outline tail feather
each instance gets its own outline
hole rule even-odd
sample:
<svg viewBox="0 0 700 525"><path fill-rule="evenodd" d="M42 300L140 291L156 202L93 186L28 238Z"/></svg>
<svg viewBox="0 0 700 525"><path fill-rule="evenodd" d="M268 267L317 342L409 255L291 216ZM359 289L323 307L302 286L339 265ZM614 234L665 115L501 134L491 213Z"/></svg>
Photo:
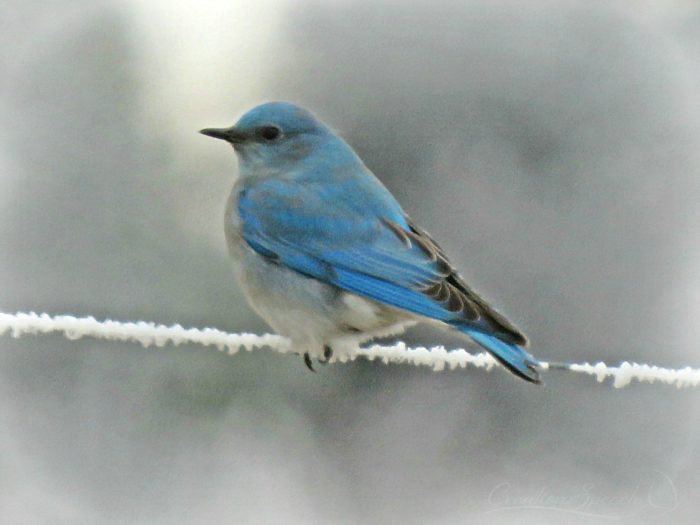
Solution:
<svg viewBox="0 0 700 525"><path fill-rule="evenodd" d="M465 327L459 329L488 351L502 364L512 372L522 378L528 381L539 384L541 381L537 368L541 365L538 361L524 349L517 345L506 342L493 335Z"/></svg>

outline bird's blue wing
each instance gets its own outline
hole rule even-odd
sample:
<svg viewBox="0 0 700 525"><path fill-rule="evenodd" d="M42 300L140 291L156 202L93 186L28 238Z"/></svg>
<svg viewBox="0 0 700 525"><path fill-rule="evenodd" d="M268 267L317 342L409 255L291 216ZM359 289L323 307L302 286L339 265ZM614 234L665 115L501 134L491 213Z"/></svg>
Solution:
<svg viewBox="0 0 700 525"><path fill-rule="evenodd" d="M537 380L537 373L531 369L537 362L519 346L528 344L525 336L468 287L453 268L442 251L426 233L411 224L391 195L380 185L371 180L364 184L355 179L303 184L278 178L255 181L240 193L238 205L243 237L256 252L284 266L337 287L397 308L450 324L466 333L491 352L512 370L527 379Z"/></svg>
<svg viewBox="0 0 700 525"><path fill-rule="evenodd" d="M372 196L362 195L347 202L347 193L342 188L325 184L319 189L275 179L260 182L244 191L239 197L239 212L241 217L243 237L255 250L299 272L390 305L447 322L461 317L454 304L451 311L426 292L450 273L450 269L443 259L437 257L418 241L411 240L406 221L398 208L394 211L373 201Z"/></svg>

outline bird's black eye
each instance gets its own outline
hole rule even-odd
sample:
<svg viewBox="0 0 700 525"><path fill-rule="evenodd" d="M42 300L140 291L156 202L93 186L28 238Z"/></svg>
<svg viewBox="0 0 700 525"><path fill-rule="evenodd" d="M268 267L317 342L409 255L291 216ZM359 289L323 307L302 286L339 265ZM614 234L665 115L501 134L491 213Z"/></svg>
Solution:
<svg viewBox="0 0 700 525"><path fill-rule="evenodd" d="M274 141L278 139L281 135L281 131L278 127L274 126L265 126L260 129L260 134L263 139L267 141Z"/></svg>

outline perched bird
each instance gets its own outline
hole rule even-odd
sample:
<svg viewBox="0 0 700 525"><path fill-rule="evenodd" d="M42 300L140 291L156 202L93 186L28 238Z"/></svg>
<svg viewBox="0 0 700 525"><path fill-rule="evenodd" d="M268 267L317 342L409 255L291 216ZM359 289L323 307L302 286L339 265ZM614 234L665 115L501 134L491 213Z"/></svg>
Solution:
<svg viewBox="0 0 700 525"><path fill-rule="evenodd" d="M304 108L285 102L269 102L249 110L230 128L201 130L202 134L229 142L238 156L240 176L234 186L225 211L225 233L238 278L251 306L276 332L289 338L312 371L312 357L323 362L375 337L401 333L405 327L420 321L434 321L462 332L484 348L513 373L526 380L539 383L538 362L524 348L528 343L524 334L468 287L436 242L410 219L395 199L344 140Z"/></svg>

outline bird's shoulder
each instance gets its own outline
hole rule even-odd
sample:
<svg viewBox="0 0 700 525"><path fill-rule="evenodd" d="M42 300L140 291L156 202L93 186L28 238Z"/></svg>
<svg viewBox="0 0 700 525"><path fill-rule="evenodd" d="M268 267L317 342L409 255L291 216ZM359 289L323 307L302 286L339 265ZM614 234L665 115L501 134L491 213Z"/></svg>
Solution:
<svg viewBox="0 0 700 525"><path fill-rule="evenodd" d="M338 166L310 165L286 172L277 172L248 179L239 184L235 189L235 199L238 206L245 206L250 213L284 212L296 215L315 214L332 217L347 216L361 217L377 221L386 218L402 223L405 214L398 202L373 173L362 164L352 163Z"/></svg>

